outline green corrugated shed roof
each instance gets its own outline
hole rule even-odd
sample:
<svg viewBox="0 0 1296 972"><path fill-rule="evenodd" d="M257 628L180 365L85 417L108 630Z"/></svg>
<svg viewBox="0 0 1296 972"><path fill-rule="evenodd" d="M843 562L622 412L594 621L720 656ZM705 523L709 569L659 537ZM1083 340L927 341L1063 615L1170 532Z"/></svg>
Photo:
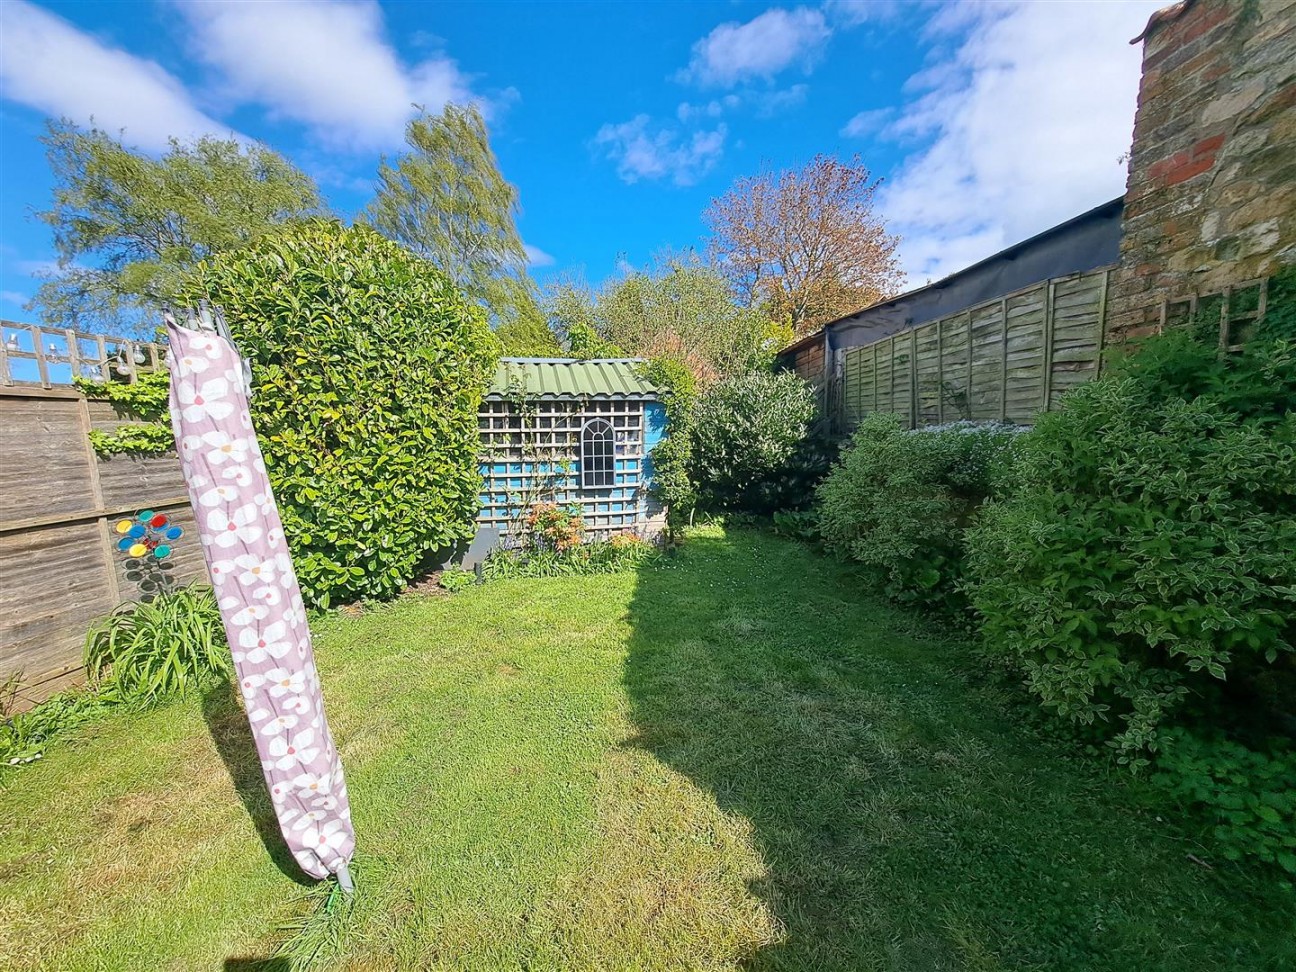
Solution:
<svg viewBox="0 0 1296 972"><path fill-rule="evenodd" d="M508 393L510 384L524 388L528 397L557 398L657 398L657 387L639 375L636 367L645 361L640 358L576 359L558 358L501 358L487 396L502 397Z"/></svg>

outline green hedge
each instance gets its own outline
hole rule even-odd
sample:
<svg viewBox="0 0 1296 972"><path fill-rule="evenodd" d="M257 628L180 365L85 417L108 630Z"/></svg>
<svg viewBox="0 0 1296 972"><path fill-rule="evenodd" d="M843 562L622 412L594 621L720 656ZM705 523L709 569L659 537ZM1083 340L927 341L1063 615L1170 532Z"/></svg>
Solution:
<svg viewBox="0 0 1296 972"><path fill-rule="evenodd" d="M499 351L482 310L470 304L435 266L365 227L316 220L275 232L247 250L220 255L196 268L183 296L191 304L204 297L223 307L233 335L253 366L252 411L306 601L318 607L363 597L396 595L417 573L430 553L473 534L479 491L477 410Z"/></svg>

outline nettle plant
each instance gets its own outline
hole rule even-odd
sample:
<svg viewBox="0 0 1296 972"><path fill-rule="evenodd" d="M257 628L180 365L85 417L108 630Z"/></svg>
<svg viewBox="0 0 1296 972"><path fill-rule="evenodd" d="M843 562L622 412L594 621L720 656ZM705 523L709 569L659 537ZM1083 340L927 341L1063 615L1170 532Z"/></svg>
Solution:
<svg viewBox="0 0 1296 972"><path fill-rule="evenodd" d="M315 220L279 230L244 250L218 256L198 266L186 284L185 302L207 299L223 308L241 352L252 359L251 410L306 602L319 607L364 597L388 597L399 593L423 567L430 553L473 535L479 487L477 411L499 352L482 309L469 303L446 275L429 262L365 227Z"/></svg>

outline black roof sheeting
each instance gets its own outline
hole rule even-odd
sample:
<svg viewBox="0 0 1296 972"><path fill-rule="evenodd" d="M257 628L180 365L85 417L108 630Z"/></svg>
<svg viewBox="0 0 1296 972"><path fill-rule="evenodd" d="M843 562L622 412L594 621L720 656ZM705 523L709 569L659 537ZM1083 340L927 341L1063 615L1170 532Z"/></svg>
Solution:
<svg viewBox="0 0 1296 972"><path fill-rule="evenodd" d="M806 344L822 340L826 331L830 350L862 346L897 332L957 313L985 301L1000 297L1052 278L1081 273L1118 262L1124 197L1118 197L940 280L879 303L832 322L820 331L786 348L780 355L792 354Z"/></svg>

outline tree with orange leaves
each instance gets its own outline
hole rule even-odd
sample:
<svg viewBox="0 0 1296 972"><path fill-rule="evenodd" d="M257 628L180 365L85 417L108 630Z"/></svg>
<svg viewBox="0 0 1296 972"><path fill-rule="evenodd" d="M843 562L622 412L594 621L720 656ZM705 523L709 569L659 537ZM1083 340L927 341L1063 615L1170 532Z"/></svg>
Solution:
<svg viewBox="0 0 1296 972"><path fill-rule="evenodd" d="M874 211L874 197L879 184L857 156L845 162L821 154L803 168L775 173L767 169L756 176L739 179L725 195L713 200L703 215L712 232L709 250L714 265L724 274L737 296L751 307L761 307L771 318L790 321L798 335L808 334L837 319L897 293L905 278L894 255L900 238L887 232L883 218Z"/></svg>

